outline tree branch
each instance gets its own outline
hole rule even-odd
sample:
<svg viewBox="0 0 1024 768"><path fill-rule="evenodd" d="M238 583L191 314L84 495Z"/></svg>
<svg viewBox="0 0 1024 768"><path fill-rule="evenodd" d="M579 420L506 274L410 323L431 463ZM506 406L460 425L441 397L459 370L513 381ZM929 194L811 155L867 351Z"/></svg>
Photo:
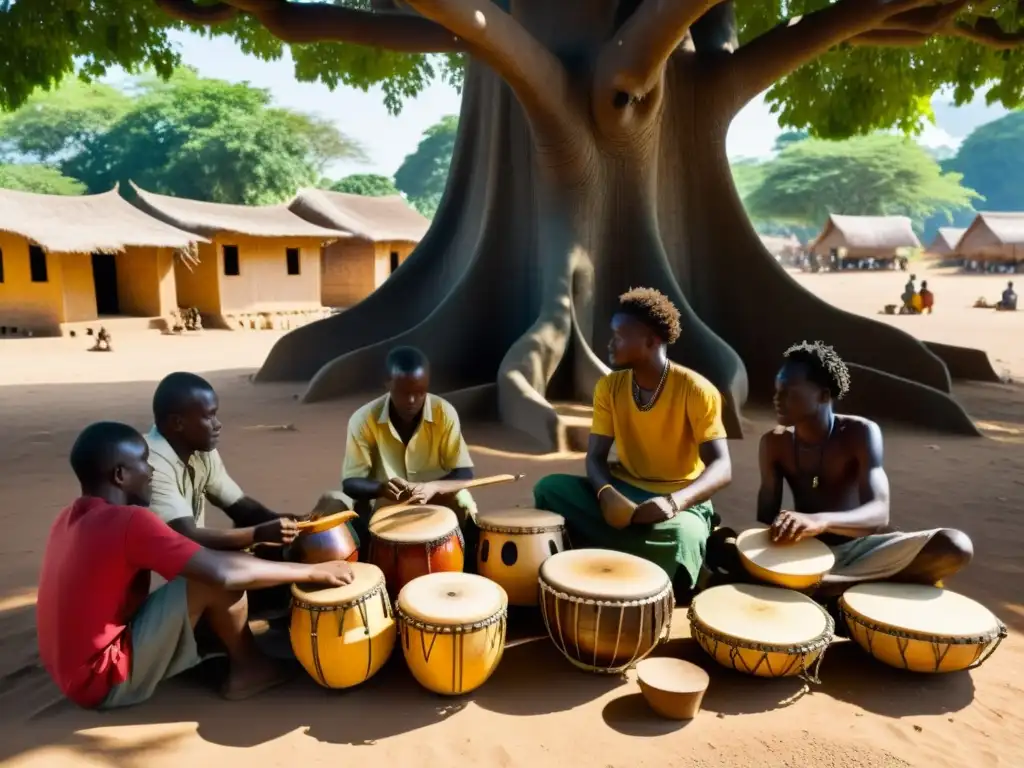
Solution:
<svg viewBox="0 0 1024 768"><path fill-rule="evenodd" d="M778 80L804 64L815 59L837 45L873 31L883 29L887 21L927 6L935 6L936 0L837 0L825 8L807 15L792 18L751 41L734 53L724 65L724 75L731 81L730 86L736 98L735 106L739 108Z"/></svg>
<svg viewBox="0 0 1024 768"><path fill-rule="evenodd" d="M968 5L968 0L954 0L944 5L933 6L898 15L886 21L881 29L869 31L850 39L851 44L862 46L888 46L911 47L922 44L934 36L962 37L996 50L1008 50L1024 44L1024 29L1012 32L1004 30L995 19L988 17L978 18L973 24L956 21L955 16Z"/></svg>
<svg viewBox="0 0 1024 768"><path fill-rule="evenodd" d="M512 17L489 0L406 0L406 4L428 19L446 28L466 42L472 55L490 66L512 89L534 127L563 128L565 111L573 104L566 69L554 54Z"/></svg>
<svg viewBox="0 0 1024 768"><path fill-rule="evenodd" d="M254 17L274 36L287 43L339 42L379 47L404 53L439 53L465 50L465 45L452 32L426 19L409 14L372 12L352 9L324 2L293 3L286 0L232 0L211 5L200 5L192 0L155 0L157 6L173 17L191 24L216 24L231 20L241 12Z"/></svg>
<svg viewBox="0 0 1024 768"><path fill-rule="evenodd" d="M660 80L666 63L671 55L687 37L690 28L710 10L726 0L645 0L604 46L599 56L596 71L596 88L628 94L633 99L642 98L652 91Z"/></svg>

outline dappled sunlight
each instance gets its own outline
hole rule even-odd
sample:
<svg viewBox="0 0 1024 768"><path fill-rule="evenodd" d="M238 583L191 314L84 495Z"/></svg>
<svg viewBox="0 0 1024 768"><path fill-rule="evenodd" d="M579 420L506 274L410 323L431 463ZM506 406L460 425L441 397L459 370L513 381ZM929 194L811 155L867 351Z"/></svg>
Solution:
<svg viewBox="0 0 1024 768"><path fill-rule="evenodd" d="M36 605L37 593L36 589L32 588L30 589L24 589L16 592L0 595L0 614Z"/></svg>

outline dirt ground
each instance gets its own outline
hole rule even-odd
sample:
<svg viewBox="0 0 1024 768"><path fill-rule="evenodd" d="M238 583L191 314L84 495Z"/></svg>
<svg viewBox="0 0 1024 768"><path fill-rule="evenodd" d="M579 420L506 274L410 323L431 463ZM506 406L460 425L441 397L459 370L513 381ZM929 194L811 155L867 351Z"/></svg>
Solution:
<svg viewBox="0 0 1024 768"><path fill-rule="evenodd" d="M193 677L170 682L147 705L106 715L83 712L60 700L36 661L34 631L34 590L47 529L56 514L77 492L65 455L77 431L93 419L120 419L145 429L153 383L171 370L190 369L206 374L220 392L226 432L221 449L232 474L250 494L279 510L307 511L319 493L338 483L347 417L364 398L300 407L294 385L253 386L248 379L279 334L211 332L187 339L145 334L114 339L114 353L86 353L84 339L6 341L0 345L0 408L5 439L0 445L0 761L9 766L156 768L244 763L249 768L353 764L457 766L737 766L846 768L884 766L1024 766L1024 643L1018 637L1024 626L1024 517L1024 385L961 385L955 393L986 430L986 439L965 439L895 428L886 431L886 458L893 489L895 521L905 528L957 525L974 539L978 558L951 586L987 604L1010 628L1012 634L989 663L974 672L943 676L905 675L875 663L849 642L834 643L821 669L821 686L748 678L713 666L688 637L684 611L676 611L672 640L659 651L701 662L713 677L700 717L685 726L658 720L647 710L633 678L591 676L573 669L546 639L510 648L489 683L468 696L446 700L419 689L398 658L360 690L327 693L303 675L283 688L242 704L223 703L207 682ZM997 369L1024 378L1024 312L999 314L968 307L982 293L994 301L1006 279L928 273L938 312L931 317L882 317L921 338L986 347ZM465 428L480 473L525 471L527 482L478 491L480 506L530 505L530 482L551 471L583 471L580 456L535 457L516 433L483 423ZM901 294L905 273L798 276L815 292L849 310L872 315ZM727 524L750 523L756 486L756 438L731 442L735 480L715 501ZM771 426L766 413L747 414L760 429Z"/></svg>

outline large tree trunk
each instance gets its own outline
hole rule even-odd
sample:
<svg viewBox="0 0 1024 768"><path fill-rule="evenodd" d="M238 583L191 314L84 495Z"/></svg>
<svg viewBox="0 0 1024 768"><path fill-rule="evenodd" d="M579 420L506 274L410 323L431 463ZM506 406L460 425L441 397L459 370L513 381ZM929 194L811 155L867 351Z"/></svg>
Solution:
<svg viewBox="0 0 1024 768"><path fill-rule="evenodd" d="M854 388L860 413L902 417L964 433L976 433L970 419L948 395L950 379L942 362L911 337L887 326L834 309L798 286L762 247L736 195L724 149L731 109L688 58L673 58L654 118L633 130L623 130L611 105L600 104L576 122L556 139L533 130L509 88L487 67L470 64L448 189L430 231L412 256L373 295L344 313L291 332L276 344L256 380L311 380L303 400L316 401L377 386L388 349L399 344L417 345L431 357L435 390L492 393L503 421L536 437L547 448L564 449L565 430L550 400L590 400L595 380L607 370L601 362L609 335L608 322L621 292L640 285L661 289L677 303L683 315L683 337L671 351L672 358L706 375L724 394L729 435L741 436L739 412L748 395L748 371L756 394L768 394L783 350L794 341L817 337L832 343L848 361L888 373L855 368ZM533 19L517 12L521 22L568 65L583 101L591 97L592 42L601 39L602 3L565 3L566 18L554 18L553 4Z"/></svg>

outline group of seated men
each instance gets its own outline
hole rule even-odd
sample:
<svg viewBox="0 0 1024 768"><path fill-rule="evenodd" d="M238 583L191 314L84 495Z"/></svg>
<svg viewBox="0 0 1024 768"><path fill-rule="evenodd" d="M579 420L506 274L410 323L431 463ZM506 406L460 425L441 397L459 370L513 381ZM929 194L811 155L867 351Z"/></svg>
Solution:
<svg viewBox="0 0 1024 768"><path fill-rule="evenodd" d="M298 533L296 518L270 509L245 493L229 475L216 447L221 433L217 396L210 384L192 373L172 373L159 384L153 398L153 426L145 436L125 424L99 421L83 430L71 450L70 461L82 495L58 515L47 540L38 593L37 624L41 661L66 696L83 707L113 709L150 698L159 683L194 666L212 653L227 655L229 672L222 693L229 700L248 697L284 681L287 670L261 653L248 627L249 603L293 582L340 586L353 580L351 566L341 561L308 566L284 561L281 546L250 555L254 545L288 545ZM594 416L584 476L554 475L540 479L534 490L534 506L563 515L574 546L620 549L662 566L682 594L694 591L702 578L738 578L731 531L717 527L711 497L731 482L732 470L719 391L701 375L669 361L667 350L680 336L679 312L667 297L649 288L625 293L611 322L610 362L614 370L599 381L594 394ZM837 563L828 580L837 588L854 581L888 579L933 583L954 574L971 559L971 543L963 533L946 528L905 534L889 527L889 484L882 463L882 437L877 425L863 418L836 414L833 407L850 386L847 368L831 348L818 342L789 348L775 382L778 427L761 438L757 520L770 525L776 540L786 542L816 536L833 548ZM354 529L364 545L373 508L399 500L446 505L457 512L473 553L475 504L458 483L472 476L472 463L454 407L429 391L429 362L418 350L394 349L387 359L388 392L357 411L349 422L341 492L326 496L327 506L351 503L360 516ZM205 501L222 509L235 525L227 529L205 527ZM782 510L783 482L791 488L795 510ZM219 641L207 650L196 639L206 633ZM151 591L150 572L168 581Z"/></svg>

